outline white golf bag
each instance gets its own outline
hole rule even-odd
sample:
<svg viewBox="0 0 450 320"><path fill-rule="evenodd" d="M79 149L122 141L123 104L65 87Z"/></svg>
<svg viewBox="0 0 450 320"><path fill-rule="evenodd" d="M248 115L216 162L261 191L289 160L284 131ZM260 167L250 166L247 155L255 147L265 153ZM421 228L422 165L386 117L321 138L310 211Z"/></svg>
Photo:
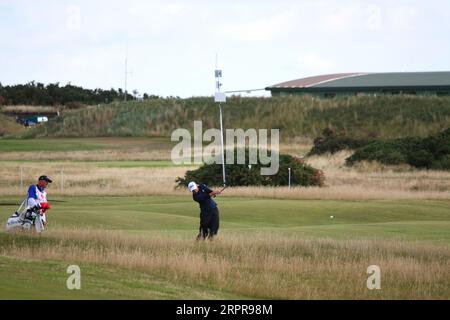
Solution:
<svg viewBox="0 0 450 320"><path fill-rule="evenodd" d="M38 209L34 208L27 208L27 198L21 204L17 210L8 218L6 225L6 231L17 231L21 230L28 231L35 231L40 234L44 229L44 225L43 220L40 213Z"/></svg>

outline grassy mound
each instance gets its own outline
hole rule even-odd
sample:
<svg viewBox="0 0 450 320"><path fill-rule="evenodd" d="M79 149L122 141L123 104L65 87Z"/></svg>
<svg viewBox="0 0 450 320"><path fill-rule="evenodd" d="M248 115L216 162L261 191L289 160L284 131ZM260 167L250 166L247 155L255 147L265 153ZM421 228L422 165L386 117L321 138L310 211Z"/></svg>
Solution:
<svg viewBox="0 0 450 320"><path fill-rule="evenodd" d="M0 113L0 137L15 134L20 134L20 133L25 131L25 128L14 120L14 118L6 116Z"/></svg>
<svg viewBox="0 0 450 320"><path fill-rule="evenodd" d="M280 130L282 140L298 137L318 137L325 127L333 128L341 135L356 138L376 137L381 138L401 138L416 135L424 137L447 128L450 123L450 97L422 97L396 96L339 98L328 100L320 100L307 97L250 98L230 97L224 107L225 128L260 129L276 128ZM115 103L78 110L64 112L61 117L51 120L46 126L33 129L26 134L30 137L88 137L111 136L169 136L177 128L193 129L193 121L202 120L204 130L219 127L218 108L211 97L198 97L187 99L178 99L172 98L147 100L140 102Z"/></svg>

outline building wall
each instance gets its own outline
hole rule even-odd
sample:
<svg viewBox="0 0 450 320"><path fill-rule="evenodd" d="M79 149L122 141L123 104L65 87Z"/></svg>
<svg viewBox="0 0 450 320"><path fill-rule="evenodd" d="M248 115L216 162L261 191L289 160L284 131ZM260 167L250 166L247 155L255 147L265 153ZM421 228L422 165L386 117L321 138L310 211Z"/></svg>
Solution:
<svg viewBox="0 0 450 320"><path fill-rule="evenodd" d="M302 95L311 95L315 97L322 98L346 97L350 96L369 95L373 96L380 95L397 95L402 94L406 95L429 96L450 96L450 88L443 88L438 90L430 89L405 89L397 88L393 89L361 90L355 90L347 89L343 88L342 90L322 90L323 88L321 90L299 89L291 89L285 90L281 89L271 90L271 93L273 97L279 96Z"/></svg>

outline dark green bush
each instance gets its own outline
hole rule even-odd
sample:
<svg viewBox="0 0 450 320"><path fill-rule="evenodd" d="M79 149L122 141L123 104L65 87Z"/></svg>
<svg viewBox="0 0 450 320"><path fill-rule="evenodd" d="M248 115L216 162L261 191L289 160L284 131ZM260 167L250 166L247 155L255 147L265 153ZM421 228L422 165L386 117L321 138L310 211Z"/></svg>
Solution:
<svg viewBox="0 0 450 320"><path fill-rule="evenodd" d="M342 136L338 136L331 128L326 128L323 132L321 137L316 138L314 141L314 145L308 154L308 156L317 155L321 155L327 153L333 154L342 150L348 149L355 150L359 148L369 144L375 140L371 139L356 139L348 137Z"/></svg>
<svg viewBox="0 0 450 320"><path fill-rule="evenodd" d="M442 132L423 139L419 138L408 138L383 141L377 141L356 150L355 154L347 159L347 164L350 165L360 161L377 161L381 163L390 165L407 164L418 168L437 169L450 169L449 156L450 158L450 128Z"/></svg>
<svg viewBox="0 0 450 320"><path fill-rule="evenodd" d="M450 155L446 155L448 156L442 157L432 163L432 168L433 168L437 170L450 170Z"/></svg>
<svg viewBox="0 0 450 320"><path fill-rule="evenodd" d="M434 161L434 157L433 154L426 150L417 148L417 150L416 151L412 151L408 154L406 162L415 167L422 168L431 168Z"/></svg>
<svg viewBox="0 0 450 320"><path fill-rule="evenodd" d="M280 155L279 160L279 170L277 174L272 176L263 176L260 171L263 166L259 164L249 166L248 164L226 164L226 170L227 186L288 186L288 168L291 168L291 186L323 186L325 178L322 172L306 164L299 159L288 155ZM186 186L190 181L194 181L207 184L211 186L219 186L223 184L222 179L222 165L218 164L207 165L205 164L198 169L191 171L187 171L183 178L179 177L176 181L179 187ZM246 152L246 159L248 162L248 149Z"/></svg>
<svg viewBox="0 0 450 320"><path fill-rule="evenodd" d="M351 165L357 162L366 160L367 161L377 161L381 163L395 165L403 163L407 163L408 156L417 146L419 139L411 138L407 138L403 139L398 139L386 141L376 141L356 150L356 151L352 156L347 159L347 163Z"/></svg>

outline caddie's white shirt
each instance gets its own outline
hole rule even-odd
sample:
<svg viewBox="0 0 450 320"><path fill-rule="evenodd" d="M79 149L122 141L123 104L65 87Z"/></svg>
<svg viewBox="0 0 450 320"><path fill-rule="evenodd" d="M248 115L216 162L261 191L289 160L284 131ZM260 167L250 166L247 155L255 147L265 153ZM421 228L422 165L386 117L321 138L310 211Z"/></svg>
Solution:
<svg viewBox="0 0 450 320"><path fill-rule="evenodd" d="M41 203L42 202L47 203L47 197L46 199L47 194L45 190L46 189L40 188L36 185L31 185L28 190L27 207L28 208L33 207ZM42 215L42 219L45 223L46 219L45 213L43 213Z"/></svg>

